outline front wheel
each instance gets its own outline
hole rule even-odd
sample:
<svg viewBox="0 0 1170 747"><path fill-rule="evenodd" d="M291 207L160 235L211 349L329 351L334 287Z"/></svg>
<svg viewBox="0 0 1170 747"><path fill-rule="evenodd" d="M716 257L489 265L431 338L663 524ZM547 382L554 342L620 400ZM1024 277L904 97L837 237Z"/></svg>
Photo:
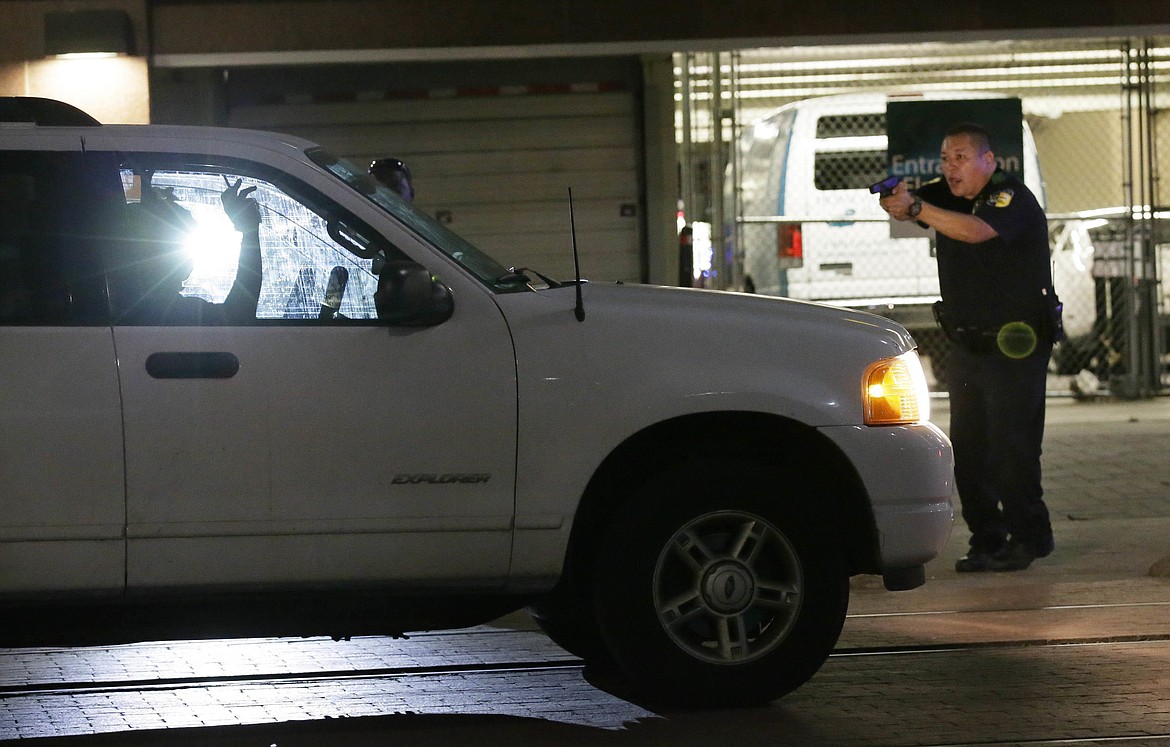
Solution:
<svg viewBox="0 0 1170 747"><path fill-rule="evenodd" d="M595 578L595 598L599 624L612 656L646 698L695 707L757 704L776 699L803 684L819 669L833 648L842 627L848 603L848 579L833 536L810 508L817 498L806 490L781 490L772 474L751 464L724 460L713 465L688 467L656 479L620 511L608 527Z"/></svg>

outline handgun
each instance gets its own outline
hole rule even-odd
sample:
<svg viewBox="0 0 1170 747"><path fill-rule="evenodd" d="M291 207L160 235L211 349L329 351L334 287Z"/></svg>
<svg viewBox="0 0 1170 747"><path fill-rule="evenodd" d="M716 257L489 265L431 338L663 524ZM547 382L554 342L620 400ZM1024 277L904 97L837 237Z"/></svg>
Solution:
<svg viewBox="0 0 1170 747"><path fill-rule="evenodd" d="M883 180L870 185L868 190L874 194L878 194L882 197L886 197L892 194L897 185L903 180L900 176L890 176Z"/></svg>

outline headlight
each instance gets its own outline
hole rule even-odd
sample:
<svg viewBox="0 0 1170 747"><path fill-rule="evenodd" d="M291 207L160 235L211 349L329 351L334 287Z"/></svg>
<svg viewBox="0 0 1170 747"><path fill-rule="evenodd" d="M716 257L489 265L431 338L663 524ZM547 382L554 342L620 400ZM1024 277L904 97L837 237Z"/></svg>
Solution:
<svg viewBox="0 0 1170 747"><path fill-rule="evenodd" d="M900 356L875 362L867 368L862 382L863 392L864 422L868 425L891 425L904 424L928 420L930 416L930 400L925 374L916 351L910 351Z"/></svg>

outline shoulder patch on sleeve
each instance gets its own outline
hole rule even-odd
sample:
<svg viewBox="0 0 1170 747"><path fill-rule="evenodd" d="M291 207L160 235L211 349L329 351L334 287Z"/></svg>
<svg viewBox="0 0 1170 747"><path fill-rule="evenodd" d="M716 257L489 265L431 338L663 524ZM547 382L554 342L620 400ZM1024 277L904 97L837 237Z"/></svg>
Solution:
<svg viewBox="0 0 1170 747"><path fill-rule="evenodd" d="M1014 193L1012 189L1004 189L989 195L987 199L987 204L997 208L1004 208L1010 206Z"/></svg>

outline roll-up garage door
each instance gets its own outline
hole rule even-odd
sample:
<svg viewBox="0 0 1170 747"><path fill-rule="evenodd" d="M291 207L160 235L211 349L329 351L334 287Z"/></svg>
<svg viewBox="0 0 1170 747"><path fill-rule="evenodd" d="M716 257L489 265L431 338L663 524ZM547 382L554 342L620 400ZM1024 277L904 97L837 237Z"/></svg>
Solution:
<svg viewBox="0 0 1170 747"><path fill-rule="evenodd" d="M392 156L407 162L413 173L417 205L508 266L528 267L555 278L571 278L574 274L569 202L571 188L582 276L595 281L645 281L641 183L641 136L636 77L612 74L614 65L568 66L562 63L550 67L566 80L550 80L550 70L534 82L516 82L515 72L498 76L495 82L467 84L467 66L460 66L447 81L433 69L418 77L428 84L423 89L405 84L401 72L393 76L394 84L370 90L371 75L342 76L331 86L315 79L296 91L296 77L287 80L285 92L272 91L285 78L271 74L266 88L253 74L243 85L235 78L229 112L230 125L288 132L319 142L336 154L364 166L374 158Z"/></svg>

